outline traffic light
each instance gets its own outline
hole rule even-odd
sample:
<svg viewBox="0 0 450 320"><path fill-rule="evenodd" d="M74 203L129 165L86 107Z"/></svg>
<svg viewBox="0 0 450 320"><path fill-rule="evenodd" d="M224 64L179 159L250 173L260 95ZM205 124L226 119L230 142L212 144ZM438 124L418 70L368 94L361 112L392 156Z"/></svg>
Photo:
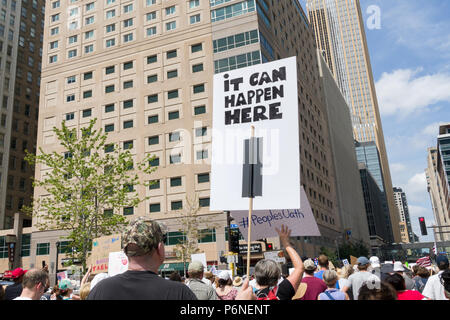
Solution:
<svg viewBox="0 0 450 320"><path fill-rule="evenodd" d="M425 221L424 217L419 217L419 222L422 236L427 235L427 230Z"/></svg>
<svg viewBox="0 0 450 320"><path fill-rule="evenodd" d="M267 243L266 241L266 251L272 251L273 249L273 244L271 243Z"/></svg>
<svg viewBox="0 0 450 320"><path fill-rule="evenodd" d="M239 229L233 228L231 229L230 230L229 249L231 252L239 254L240 250L239 249Z"/></svg>

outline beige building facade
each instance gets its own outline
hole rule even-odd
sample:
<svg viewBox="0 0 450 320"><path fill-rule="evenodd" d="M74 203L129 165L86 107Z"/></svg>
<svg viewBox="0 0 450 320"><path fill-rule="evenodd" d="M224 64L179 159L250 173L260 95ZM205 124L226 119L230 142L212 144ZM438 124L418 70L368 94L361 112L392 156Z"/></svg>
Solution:
<svg viewBox="0 0 450 320"><path fill-rule="evenodd" d="M323 87L319 77L318 63L313 32L298 1L212 0L153 0L131 1L109 0L56 2L47 4L44 40L42 84L37 145L47 152L54 151L61 153L65 151L57 142L52 129L64 120L69 127L79 130L88 124L91 119L97 118L96 126L108 131L108 141L129 147L137 162L149 153L157 157L157 170L149 176L141 176L143 180L159 180L158 188L136 190L141 196L148 195L151 199L133 209L130 218L143 215L162 221L169 227L165 270L179 267L180 259L174 255L173 246L179 238L180 210L187 210L187 199L197 199L201 214L220 227L212 228L204 225L208 238L198 245L206 254L208 265L221 265L220 256L228 252L226 237L226 213L209 211L211 142L212 94L213 74L297 55L299 128L301 163L301 182L307 194L322 236L318 237L298 237L293 240L297 249L302 255L317 256L321 247L336 248L336 240L341 239L342 229L336 200L335 179ZM38 265L41 260L54 263L50 274L62 269L60 257L56 263L56 243L63 241L64 231L38 231L34 223L30 247L30 266ZM47 169L37 166L35 177L40 180ZM252 255L252 265L263 256L264 249ZM45 190L35 188L35 197L46 196ZM276 250L280 246L277 238L270 238Z"/></svg>

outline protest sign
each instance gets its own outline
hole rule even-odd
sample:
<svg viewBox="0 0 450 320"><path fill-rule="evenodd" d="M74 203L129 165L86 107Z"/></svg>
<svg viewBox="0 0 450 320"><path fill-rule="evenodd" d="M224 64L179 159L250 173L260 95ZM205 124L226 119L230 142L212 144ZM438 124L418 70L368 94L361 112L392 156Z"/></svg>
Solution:
<svg viewBox="0 0 450 320"><path fill-rule="evenodd" d="M347 265L349 265L349 263L348 259L343 259L342 261L344 266Z"/></svg>
<svg viewBox="0 0 450 320"><path fill-rule="evenodd" d="M120 251L121 252L110 252L109 254L108 267L108 274L110 277L115 275L120 274L128 270L128 259L124 252Z"/></svg>
<svg viewBox="0 0 450 320"><path fill-rule="evenodd" d="M350 256L351 262L351 264L352 266L357 265L357 258L353 256Z"/></svg>
<svg viewBox="0 0 450 320"><path fill-rule="evenodd" d="M205 253L200 253L198 254L192 254L191 257L191 262L196 261L201 261L206 271L207 265L206 257Z"/></svg>
<svg viewBox="0 0 450 320"><path fill-rule="evenodd" d="M67 271L65 271L57 273L57 277L58 281L60 281L64 279L68 279L68 276Z"/></svg>
<svg viewBox="0 0 450 320"><path fill-rule="evenodd" d="M121 236L118 234L115 235L105 236L94 239L92 246L92 251L90 259L92 266L91 274L95 274L99 273L108 272L109 254L111 252L117 252L121 250Z"/></svg>
<svg viewBox="0 0 450 320"><path fill-rule="evenodd" d="M264 259L271 260L272 260L278 263L286 263L286 259L282 250L278 251L272 251L264 252Z"/></svg>
<svg viewBox="0 0 450 320"><path fill-rule="evenodd" d="M301 187L301 209L270 210L253 210L251 219L252 229L251 241L264 238L279 236L275 229L276 228L281 229L281 225L287 225L291 230L291 236L320 236L320 232L317 225L315 218L303 187ZM240 210L242 211L231 211L231 215L237 223L240 231L246 241L248 241L247 231L249 224L248 211Z"/></svg>
<svg viewBox="0 0 450 320"><path fill-rule="evenodd" d="M249 210L249 197L253 194L253 210L285 209L300 208L300 171L297 78L296 56L214 75L214 94L211 173L211 210Z"/></svg>

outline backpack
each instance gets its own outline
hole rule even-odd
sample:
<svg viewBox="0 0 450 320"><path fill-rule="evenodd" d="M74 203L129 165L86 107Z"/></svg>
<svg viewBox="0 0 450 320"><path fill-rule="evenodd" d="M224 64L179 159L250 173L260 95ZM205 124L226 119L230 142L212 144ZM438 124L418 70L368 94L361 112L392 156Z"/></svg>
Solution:
<svg viewBox="0 0 450 320"><path fill-rule="evenodd" d="M278 299L277 294L278 286L275 286L272 290L271 289L267 295L259 295L259 293L257 293L257 300L279 300L279 297Z"/></svg>

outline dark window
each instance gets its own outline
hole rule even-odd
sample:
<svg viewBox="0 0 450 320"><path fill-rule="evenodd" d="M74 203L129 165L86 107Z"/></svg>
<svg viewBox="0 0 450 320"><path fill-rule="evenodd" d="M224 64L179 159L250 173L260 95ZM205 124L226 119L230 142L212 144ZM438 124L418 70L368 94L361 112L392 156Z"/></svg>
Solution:
<svg viewBox="0 0 450 320"><path fill-rule="evenodd" d="M206 174L198 174L197 181L198 179L198 183L206 183L210 181L209 178L209 173L204 173Z"/></svg>
<svg viewBox="0 0 450 320"><path fill-rule="evenodd" d="M191 52L193 53L197 52L202 51L202 43L197 44L193 45L191 47Z"/></svg>
<svg viewBox="0 0 450 320"><path fill-rule="evenodd" d="M115 72L115 66L108 66L110 67L106 67L105 72L105 74L111 74Z"/></svg>
<svg viewBox="0 0 450 320"><path fill-rule="evenodd" d="M152 94L154 95L150 95L147 97L148 103L154 103L158 102L158 94Z"/></svg>
<svg viewBox="0 0 450 320"><path fill-rule="evenodd" d="M153 74L155 75L149 75L147 78L147 83L152 83L157 81L158 79L157 74Z"/></svg>
<svg viewBox="0 0 450 320"><path fill-rule="evenodd" d="M104 209L104 216L107 217L112 217L113 215L113 209Z"/></svg>
<svg viewBox="0 0 450 320"><path fill-rule="evenodd" d="M149 64L157 62L157 55L150 55L152 56L148 56L147 59L147 64Z"/></svg>
<svg viewBox="0 0 450 320"><path fill-rule="evenodd" d="M148 116L148 124L158 123L158 115L154 115L152 116Z"/></svg>
<svg viewBox="0 0 450 320"><path fill-rule="evenodd" d="M178 89L174 90L168 91L168 99L172 99L180 97L179 96Z"/></svg>
<svg viewBox="0 0 450 320"><path fill-rule="evenodd" d="M180 139L180 133L178 132L172 132L174 133L169 133L169 140L170 142L179 141Z"/></svg>
<svg viewBox="0 0 450 320"><path fill-rule="evenodd" d="M200 106L198 106L194 107L194 114L197 115L206 113L206 106L204 105Z"/></svg>
<svg viewBox="0 0 450 320"><path fill-rule="evenodd" d="M204 70L203 68L203 64L201 63L202 64L197 64L192 66L192 71L193 73L200 72Z"/></svg>
<svg viewBox="0 0 450 320"><path fill-rule="evenodd" d="M207 127L204 127L200 128L196 128L195 133L196 131L196 137L205 136L207 135Z"/></svg>
<svg viewBox="0 0 450 320"><path fill-rule="evenodd" d="M123 149L125 150L134 148L133 147L133 140L129 140L131 141L125 141L123 144Z"/></svg>
<svg viewBox="0 0 450 320"><path fill-rule="evenodd" d="M133 126L133 120L128 120L123 122L123 128L125 129L134 127Z"/></svg>
<svg viewBox="0 0 450 320"><path fill-rule="evenodd" d="M156 203L154 204L150 204L149 209L151 213L154 212L160 212L160 203Z"/></svg>
<svg viewBox="0 0 450 320"><path fill-rule="evenodd" d="M176 70L172 70L167 72L167 77L168 79L177 77L178 75L178 71Z"/></svg>
<svg viewBox="0 0 450 320"><path fill-rule="evenodd" d="M134 213L134 207L125 207L123 210L123 215L133 215Z"/></svg>
<svg viewBox="0 0 450 320"><path fill-rule="evenodd" d="M169 51L166 53L167 59L173 58L177 57L177 50L172 50L170 51Z"/></svg>
<svg viewBox="0 0 450 320"><path fill-rule="evenodd" d="M194 95L195 94L200 93L205 91L205 85L203 84L198 84L200 85L195 85L193 88Z"/></svg>
<svg viewBox="0 0 450 320"><path fill-rule="evenodd" d="M149 137L148 140L148 144L151 145L155 145L159 144L159 136L151 136L153 137Z"/></svg>
<svg viewBox="0 0 450 320"><path fill-rule="evenodd" d="M160 164L159 158L154 158L153 160L149 161L149 165L152 167L159 166Z"/></svg>
<svg viewBox="0 0 450 320"><path fill-rule="evenodd" d="M171 204L171 210L178 210L182 209L182 201L172 201Z"/></svg>
<svg viewBox="0 0 450 320"><path fill-rule="evenodd" d="M110 132L114 131L114 124L107 124L109 125L105 125L105 132Z"/></svg>
<svg viewBox="0 0 450 320"><path fill-rule="evenodd" d="M202 207L209 207L210 205L210 198L200 198L199 201L199 206Z"/></svg>
<svg viewBox="0 0 450 320"><path fill-rule="evenodd" d="M170 186L173 187L181 186L182 184L182 178L180 177L175 177L170 179Z"/></svg>
<svg viewBox="0 0 450 320"><path fill-rule="evenodd" d="M106 113L111 112L113 112L115 109L115 105L113 104L107 104L109 105L105 105L105 111Z"/></svg>
<svg viewBox="0 0 450 320"><path fill-rule="evenodd" d="M150 190L159 189L160 187L160 180L153 180L150 184L149 188Z"/></svg>
<svg viewBox="0 0 450 320"><path fill-rule="evenodd" d="M133 99L129 99L131 100L127 100L123 102L123 107L124 109L133 107Z"/></svg>
<svg viewBox="0 0 450 320"><path fill-rule="evenodd" d="M128 61L130 62L125 62L123 65L124 70L132 69L133 67L133 61Z"/></svg>
<svg viewBox="0 0 450 320"><path fill-rule="evenodd" d="M115 86L113 85L109 85L105 87L105 93L109 93L114 92L115 88Z"/></svg>
<svg viewBox="0 0 450 320"><path fill-rule="evenodd" d="M93 75L93 72L86 72L88 73L84 73L84 75L83 79L86 80L92 79Z"/></svg>
<svg viewBox="0 0 450 320"><path fill-rule="evenodd" d="M123 84L123 88L125 89L132 88L133 86L133 81L131 80L127 81L126 80Z"/></svg>
<svg viewBox="0 0 450 320"><path fill-rule="evenodd" d="M87 109L82 111L82 116L83 118L88 117L90 117L92 115L92 111L91 109Z"/></svg>
<svg viewBox="0 0 450 320"><path fill-rule="evenodd" d="M169 112L168 115L169 120L171 120L178 119L179 117L179 111L171 111L173 112Z"/></svg>
<svg viewBox="0 0 450 320"><path fill-rule="evenodd" d="M92 90L87 90L89 91L84 91L83 94L83 98L88 98L92 97Z"/></svg>
<svg viewBox="0 0 450 320"><path fill-rule="evenodd" d="M105 152L106 153L113 152L114 150L114 144L108 144L107 146L106 144L104 148Z"/></svg>

